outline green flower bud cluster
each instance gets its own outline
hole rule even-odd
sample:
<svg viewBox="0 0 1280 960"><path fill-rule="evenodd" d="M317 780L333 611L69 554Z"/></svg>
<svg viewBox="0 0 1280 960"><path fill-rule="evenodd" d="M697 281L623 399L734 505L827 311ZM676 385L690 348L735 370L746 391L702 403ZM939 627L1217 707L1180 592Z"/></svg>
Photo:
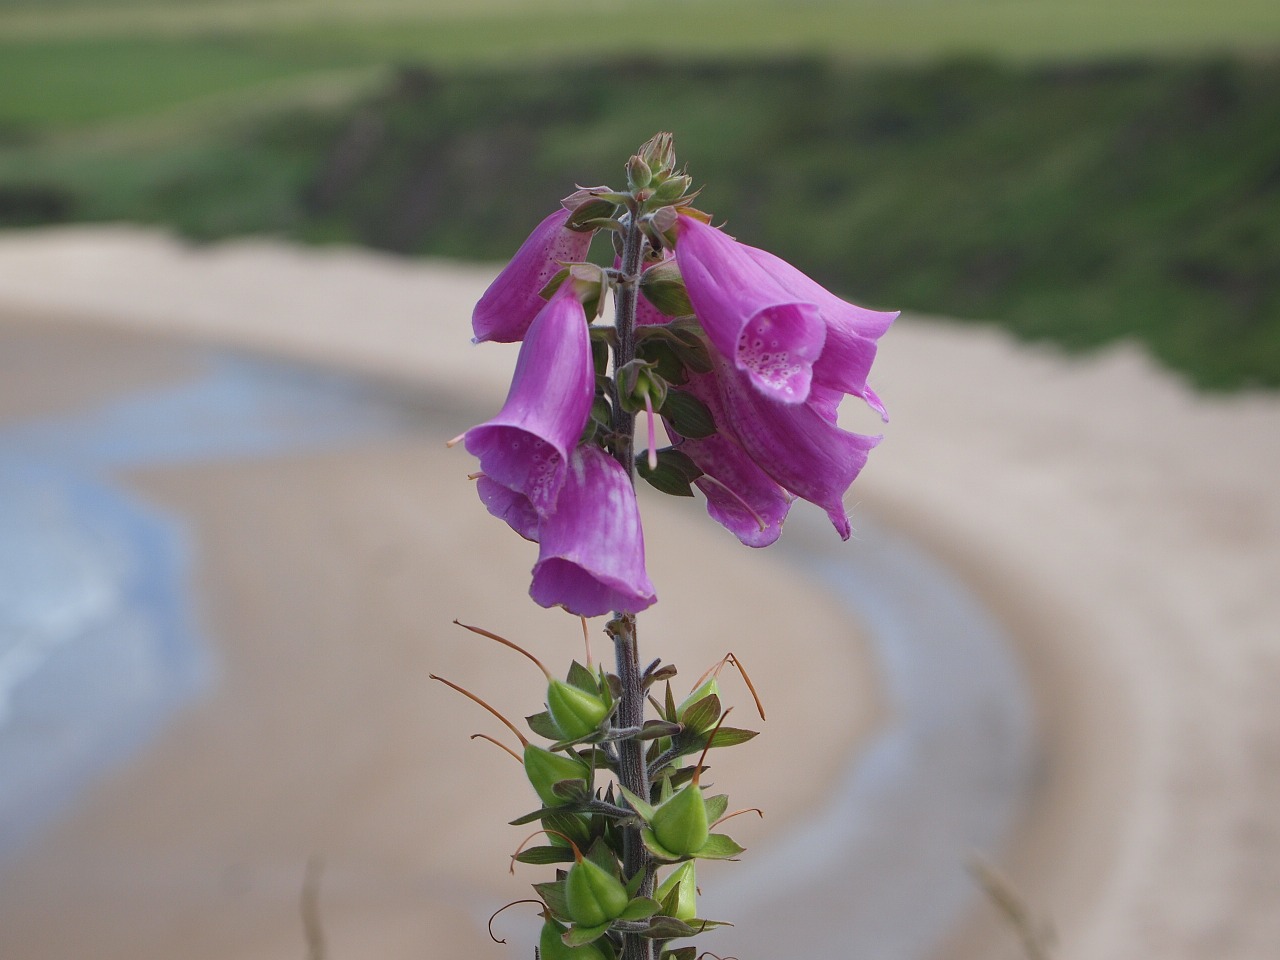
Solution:
<svg viewBox="0 0 1280 960"><path fill-rule="evenodd" d="M520 741L523 751L517 755L540 806L510 823L540 827L513 855L511 862L556 867L555 878L533 884L544 917L538 947L540 960L620 960L626 936L653 940L661 960L685 960L692 948L668 945L721 925L698 917L696 859L734 859L744 848L727 836L712 832L717 822L726 819L727 796L706 796L700 782L708 751L750 740L756 733L725 726L717 675L704 676L682 702L676 704L671 685L676 668L655 661L640 679L657 714L634 728L617 723L618 678L600 668L573 661L564 680L551 676L537 658L514 643L481 628L459 625L517 651L536 663L546 678L544 710L525 718L537 744L477 696L446 680L442 681L496 714ZM639 743L650 788L646 798L621 787L620 745L628 740ZM641 869L628 876L622 867L629 836L640 842L647 853ZM661 703L653 688L665 685Z"/></svg>

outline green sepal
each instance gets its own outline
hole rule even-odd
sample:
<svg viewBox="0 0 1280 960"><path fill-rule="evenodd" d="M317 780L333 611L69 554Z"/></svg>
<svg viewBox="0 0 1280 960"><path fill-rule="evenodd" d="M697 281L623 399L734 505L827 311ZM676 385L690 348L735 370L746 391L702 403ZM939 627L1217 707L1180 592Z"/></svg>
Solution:
<svg viewBox="0 0 1280 960"><path fill-rule="evenodd" d="M681 946L683 947L674 948L663 951L660 956L660 960L696 960L697 956L697 948L693 946Z"/></svg>
<svg viewBox="0 0 1280 960"><path fill-rule="evenodd" d="M727 794L721 794L710 797L704 797L704 802L707 814L708 823L713 823L721 818L727 810L728 798Z"/></svg>
<svg viewBox="0 0 1280 960"><path fill-rule="evenodd" d="M662 864L668 864L681 862L690 858L689 856L675 853L664 848L658 840L651 829L646 827L642 829L641 834L642 841L655 861Z"/></svg>
<svg viewBox="0 0 1280 960"><path fill-rule="evenodd" d="M561 734L548 710L526 717L526 722L530 729L536 734L550 740L558 740Z"/></svg>
<svg viewBox="0 0 1280 960"><path fill-rule="evenodd" d="M685 385L688 381L688 371L676 345L667 339L656 337L651 337L638 341L636 349L637 355L653 364L658 374L671 385Z"/></svg>
<svg viewBox="0 0 1280 960"><path fill-rule="evenodd" d="M600 696L600 685L595 675L586 667L574 659L571 664L566 677L566 682L575 687L594 696Z"/></svg>
<svg viewBox="0 0 1280 960"><path fill-rule="evenodd" d="M581 849L589 847L595 837L593 827L595 823L594 819L579 812L571 812L561 808L556 808L541 818L543 827L549 831L554 831L567 837L569 842ZM553 833L549 838L552 845L564 846L567 842Z"/></svg>
<svg viewBox="0 0 1280 960"><path fill-rule="evenodd" d="M658 413L670 422L675 432L681 436L692 439L706 438L715 435L717 431L716 424L709 408L700 400L689 392L675 389L668 391L664 402Z"/></svg>
<svg viewBox="0 0 1280 960"><path fill-rule="evenodd" d="M557 871L558 880L533 884L533 889L556 918L562 921L569 921L567 901L564 890L565 871Z"/></svg>
<svg viewBox="0 0 1280 960"><path fill-rule="evenodd" d="M651 719L645 722L640 732L631 737L636 740L651 740L663 737L670 737L680 732L681 728L680 724L662 720Z"/></svg>
<svg viewBox="0 0 1280 960"><path fill-rule="evenodd" d="M602 196L596 196L583 203L574 209L566 223L569 229L584 232L594 228L593 221L611 218L618 204Z"/></svg>
<svg viewBox="0 0 1280 960"><path fill-rule="evenodd" d="M630 879L626 881L625 886L629 897L635 898L645 878L645 871L637 871Z"/></svg>
<svg viewBox="0 0 1280 960"><path fill-rule="evenodd" d="M678 672L676 666L668 663L646 671L643 678L643 685L646 689L656 683L669 680L675 677Z"/></svg>
<svg viewBox="0 0 1280 960"><path fill-rule="evenodd" d="M517 854L514 859L522 863L536 865L545 865L553 863L574 862L574 856L571 848L556 846L539 846L526 849Z"/></svg>
<svg viewBox="0 0 1280 960"><path fill-rule="evenodd" d="M640 936L651 939L660 940L693 937L715 926L726 925L718 922L695 919L687 923L676 918L664 915L660 915L653 918L648 928L638 932Z"/></svg>
<svg viewBox="0 0 1280 960"><path fill-rule="evenodd" d="M670 317L689 316L693 314L694 310L687 293L678 265L675 260L665 260L643 271L640 278L640 290L645 299L664 315Z"/></svg>
<svg viewBox="0 0 1280 960"><path fill-rule="evenodd" d="M685 725L686 729L700 735L711 728L720 717L722 711L719 697L714 693L706 696L687 707L679 716L680 721ZM705 744L705 735L702 740Z"/></svg>
<svg viewBox="0 0 1280 960"><path fill-rule="evenodd" d="M552 785L551 790L556 797L563 800L568 804L578 804L589 800L591 796L590 792L583 782L578 780L562 780Z"/></svg>
<svg viewBox="0 0 1280 960"><path fill-rule="evenodd" d="M638 897L631 900L627 907L617 919L629 921L636 921L646 919L658 913L662 906L654 899L642 897Z"/></svg>
<svg viewBox="0 0 1280 960"><path fill-rule="evenodd" d="M711 737L710 748L713 749L738 745L749 741L759 735L759 731L755 731L739 728L720 726ZM706 744L708 737L704 734L700 734L693 743L690 752L694 750L701 750Z"/></svg>
<svg viewBox="0 0 1280 960"><path fill-rule="evenodd" d="M727 835L719 834L710 834L706 842L693 856L698 859L717 859L724 860L733 859L743 852L745 848L738 844Z"/></svg>
<svg viewBox="0 0 1280 960"><path fill-rule="evenodd" d="M625 787L619 786L619 790L622 795L636 812L646 821L650 821L654 815L656 811L655 807L639 797Z"/></svg>
<svg viewBox="0 0 1280 960"><path fill-rule="evenodd" d="M598 378L607 374L610 354L608 341L593 336L590 340L594 372Z"/></svg>
<svg viewBox="0 0 1280 960"><path fill-rule="evenodd" d="M653 487L663 493L674 496L693 497L692 482L703 475L703 471L685 454L671 447L667 447L656 451L657 466L650 469L647 453L637 455L635 459L636 472Z"/></svg>
<svg viewBox="0 0 1280 960"><path fill-rule="evenodd" d="M575 924L563 935L562 940L567 947L579 947L594 942L606 933L612 921L608 921L594 926L586 926L579 924Z"/></svg>
<svg viewBox="0 0 1280 960"><path fill-rule="evenodd" d="M586 859L590 860L620 880L622 875L617 857L607 844L601 841L596 841L587 851L585 855Z"/></svg>

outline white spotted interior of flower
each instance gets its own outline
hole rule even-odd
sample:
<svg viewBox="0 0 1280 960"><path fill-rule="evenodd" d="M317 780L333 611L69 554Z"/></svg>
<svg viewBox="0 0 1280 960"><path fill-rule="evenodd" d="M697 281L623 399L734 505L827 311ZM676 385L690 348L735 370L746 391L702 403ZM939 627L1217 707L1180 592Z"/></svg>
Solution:
<svg viewBox="0 0 1280 960"><path fill-rule="evenodd" d="M512 460L523 464L525 472L524 494L532 502L545 508L554 500L556 492L554 485L561 456L552 445L544 440L524 431L511 430L509 443Z"/></svg>
<svg viewBox="0 0 1280 960"><path fill-rule="evenodd" d="M803 367L783 345L777 325L765 312L756 315L744 329L738 341L737 359L739 366L747 371L757 380L777 391L789 395L795 395L797 388L796 380L803 373Z"/></svg>
<svg viewBox="0 0 1280 960"><path fill-rule="evenodd" d="M579 262L583 260L590 241L590 234L584 234L566 230L562 230L548 249L548 255L541 265L537 273L536 292L540 291L550 282L553 277L563 269L562 262Z"/></svg>

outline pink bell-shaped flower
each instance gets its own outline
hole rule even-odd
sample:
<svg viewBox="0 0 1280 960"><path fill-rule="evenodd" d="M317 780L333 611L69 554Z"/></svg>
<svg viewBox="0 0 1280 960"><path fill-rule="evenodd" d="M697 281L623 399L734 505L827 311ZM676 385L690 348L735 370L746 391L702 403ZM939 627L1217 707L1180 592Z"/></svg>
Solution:
<svg viewBox="0 0 1280 960"><path fill-rule="evenodd" d="M571 213L562 209L548 216L536 227L511 260L485 291L473 311L472 323L475 341L517 342L523 339L531 323L545 303L539 294L566 262L580 262L585 259L592 239L592 233L570 230L566 225Z"/></svg>
<svg viewBox="0 0 1280 960"><path fill-rule="evenodd" d="M480 460L481 472L494 482L525 497L540 517L553 513L566 473L569 457L586 424L594 396L594 375L586 316L571 283L565 283L543 307L529 327L520 351L507 399L498 415L464 434L466 449Z"/></svg>
<svg viewBox="0 0 1280 960"><path fill-rule="evenodd" d="M801 404L808 398L815 362L820 358L826 339L826 330L818 305L806 297L798 297L786 289L750 256L748 249L723 232L683 213L678 219L676 258L691 304L712 345L763 394L782 404Z"/></svg>
<svg viewBox="0 0 1280 960"><path fill-rule="evenodd" d="M530 595L542 607L560 606L577 615L591 617L611 612L636 613L655 603L657 597L646 572L641 521L633 487L623 468L601 448L588 444L574 452L554 513L543 518L539 526L540 554L534 569Z"/></svg>

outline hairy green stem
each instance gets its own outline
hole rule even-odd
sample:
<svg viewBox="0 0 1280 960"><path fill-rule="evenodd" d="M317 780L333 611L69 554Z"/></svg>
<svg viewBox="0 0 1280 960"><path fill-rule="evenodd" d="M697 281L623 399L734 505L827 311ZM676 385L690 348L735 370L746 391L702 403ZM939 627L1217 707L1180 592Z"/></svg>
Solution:
<svg viewBox="0 0 1280 960"><path fill-rule="evenodd" d="M634 416L623 408L618 392L616 372L634 359L636 300L644 239L638 225L638 212L634 204L625 234L620 276L614 290L616 342L614 361L615 379L612 398L613 453L634 486ZM615 613L609 629L614 641L618 676L621 684L621 696L615 722L618 727L638 727L642 725L645 700L636 635L636 619L634 614ZM644 743L637 740L627 739L619 742L619 778L622 785L640 797L649 799L650 785L644 759ZM638 895L652 896L654 888L653 863L641 840L639 827L622 827L624 837L623 866L626 878L641 872L645 876ZM652 960L652 942L636 934L623 934L623 960Z"/></svg>

